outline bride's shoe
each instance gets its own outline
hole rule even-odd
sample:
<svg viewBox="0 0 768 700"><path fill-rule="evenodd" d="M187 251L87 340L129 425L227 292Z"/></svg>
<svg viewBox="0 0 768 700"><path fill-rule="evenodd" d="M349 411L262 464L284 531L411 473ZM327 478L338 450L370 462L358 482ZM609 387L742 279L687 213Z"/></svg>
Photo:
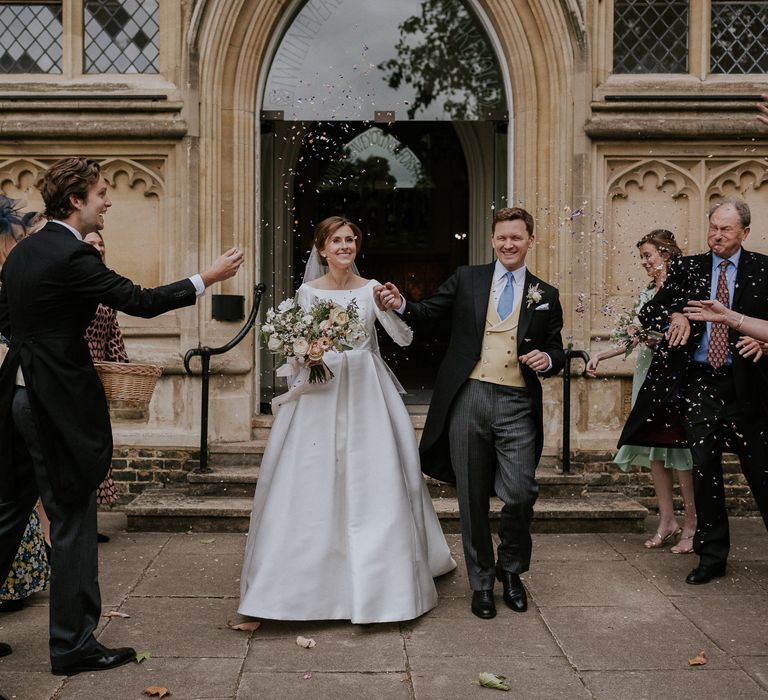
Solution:
<svg viewBox="0 0 768 700"><path fill-rule="evenodd" d="M685 554L694 552L693 545L694 534L687 536L682 536L678 543L672 547L671 547L670 551L674 554Z"/></svg>
<svg viewBox="0 0 768 700"><path fill-rule="evenodd" d="M658 530L652 537L644 542L645 548L652 549L663 548L669 544L682 533L682 528L678 528L664 536Z"/></svg>

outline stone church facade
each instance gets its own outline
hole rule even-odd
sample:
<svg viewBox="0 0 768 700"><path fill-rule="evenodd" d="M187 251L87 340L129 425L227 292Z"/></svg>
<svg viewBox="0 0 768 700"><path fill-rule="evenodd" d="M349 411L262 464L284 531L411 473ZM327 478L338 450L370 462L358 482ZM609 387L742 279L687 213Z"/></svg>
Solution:
<svg viewBox="0 0 768 700"><path fill-rule="evenodd" d="M537 243L528 261L535 273L560 287L565 315L564 340L591 353L604 348L617 311L632 307L645 281L637 261L635 242L653 227L671 228L687 252L705 247L706 208L721 195L738 194L748 201L754 214L749 248L768 253L768 132L755 119L754 103L765 90L768 67L768 2L573 0L62 0L55 2L0 3L0 190L36 211L42 206L37 187L45 167L62 155L81 154L101 161L114 201L105 229L109 265L143 285L154 285L196 272L233 244L245 250L247 262L240 274L217 292L244 296L247 315L256 282L268 284L267 304L290 294L300 276L313 223L347 205L370 236L361 265L363 275L394 278L416 297L430 292L456 264L491 261L489 234L493 207L518 203L536 214ZM175 466L197 446L200 415L200 379L185 376L181 359L189 347L224 344L240 328L240 322L213 320L211 293L196 306L147 321L120 316L131 358L164 366L148 415L114 419L115 444L129 446L119 456ZM214 359L210 406L212 442L250 442L276 386L272 362L252 336L227 355ZM612 449L628 405L633 360L601 364L603 379L573 381L571 447L604 453ZM430 364L440 345L427 342L404 359L390 361L420 404L428 401ZM561 443L562 381L546 381L546 454L556 455Z"/></svg>

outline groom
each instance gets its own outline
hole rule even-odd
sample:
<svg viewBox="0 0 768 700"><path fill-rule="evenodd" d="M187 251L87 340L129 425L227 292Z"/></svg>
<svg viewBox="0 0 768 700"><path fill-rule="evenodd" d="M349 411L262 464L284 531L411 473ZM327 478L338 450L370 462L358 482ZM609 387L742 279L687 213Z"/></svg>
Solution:
<svg viewBox="0 0 768 700"><path fill-rule="evenodd" d="M449 347L440 368L420 445L423 472L435 478L456 484L462 527L462 539L472 595L472 613L487 620L496 615L493 591L495 577L502 581L504 602L516 613L527 610L527 595L519 575L529 569L531 550L530 526L538 490L534 474L543 446L542 393L539 377L556 375L565 364L561 335L563 322L558 290L528 272L524 261L535 240L533 216L521 207L500 209L493 220L492 243L497 259L493 264L460 267L430 298L418 303L406 301L390 282L375 289L380 306L400 312L407 321L441 321L451 324ZM499 532L498 559L494 555L489 518L489 497L495 492L503 502Z"/></svg>

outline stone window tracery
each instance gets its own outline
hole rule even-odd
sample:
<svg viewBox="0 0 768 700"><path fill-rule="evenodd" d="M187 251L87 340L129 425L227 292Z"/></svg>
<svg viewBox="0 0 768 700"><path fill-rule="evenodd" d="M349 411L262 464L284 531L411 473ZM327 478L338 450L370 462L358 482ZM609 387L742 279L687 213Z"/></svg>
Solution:
<svg viewBox="0 0 768 700"><path fill-rule="evenodd" d="M613 28L613 54L612 69L614 74L675 74L700 73L702 78L707 75L740 74L768 74L768 0L613 0L612 18Z"/></svg>
<svg viewBox="0 0 768 700"><path fill-rule="evenodd" d="M30 2L16 2L9 0L0 0L0 74L66 74L71 77L88 74L156 74L160 72L160 0L34 0ZM64 31L65 26L74 31Z"/></svg>

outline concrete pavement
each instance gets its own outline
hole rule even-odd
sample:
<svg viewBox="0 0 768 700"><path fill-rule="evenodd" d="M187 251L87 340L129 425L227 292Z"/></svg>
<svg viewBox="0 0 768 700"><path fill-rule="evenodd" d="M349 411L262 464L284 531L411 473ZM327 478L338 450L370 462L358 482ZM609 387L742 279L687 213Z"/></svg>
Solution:
<svg viewBox="0 0 768 700"><path fill-rule="evenodd" d="M504 607L497 584L498 617L486 622L471 615L459 535L448 536L460 568L438 581L439 607L414 622L356 627L346 622L265 623L253 633L229 630L227 621L240 621L236 613L244 533L189 534L127 533L121 514L101 514L100 530L113 536L111 543L100 545L103 610L125 612L130 618L102 618L98 638L108 646L130 645L151 654L149 660L105 672L61 678L50 675L47 652L47 594L39 594L20 612L0 615L0 640L13 644L15 653L0 660L0 693L19 700L140 700L148 686L166 687L174 700L205 698L211 700L355 699L432 700L513 698L630 699L768 698L768 535L758 519L732 519L732 553L727 577L697 588L683 583L695 557L643 549L643 534L542 534L535 536L533 569L524 577L532 603L527 614L516 614ZM504 674L513 687L510 693L482 688L475 682L481 670ZM314 649L302 649L294 643L298 634L317 640ZM708 664L691 668L687 662L704 649Z"/></svg>

